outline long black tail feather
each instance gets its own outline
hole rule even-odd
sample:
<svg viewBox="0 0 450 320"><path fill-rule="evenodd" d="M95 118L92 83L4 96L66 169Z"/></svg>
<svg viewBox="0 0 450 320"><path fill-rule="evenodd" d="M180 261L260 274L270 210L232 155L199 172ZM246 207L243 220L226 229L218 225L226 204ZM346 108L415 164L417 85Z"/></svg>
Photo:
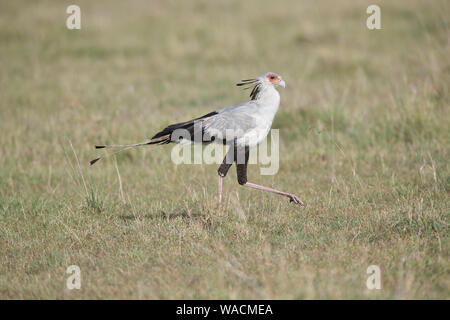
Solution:
<svg viewBox="0 0 450 320"><path fill-rule="evenodd" d="M99 157L94 159L90 161L90 165L92 165L103 158L111 156L134 147L142 146L156 144L160 144L169 143L170 141L170 133L169 135L161 136L162 137L153 138L150 140L135 144L125 145L96 145L95 147L96 149L111 148L119 148L121 149L117 151L107 155L103 157Z"/></svg>

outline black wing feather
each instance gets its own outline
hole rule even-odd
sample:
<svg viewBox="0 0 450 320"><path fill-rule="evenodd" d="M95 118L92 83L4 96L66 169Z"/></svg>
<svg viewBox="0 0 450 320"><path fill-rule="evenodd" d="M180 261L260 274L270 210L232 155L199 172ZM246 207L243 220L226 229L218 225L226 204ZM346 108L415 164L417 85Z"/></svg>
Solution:
<svg viewBox="0 0 450 320"><path fill-rule="evenodd" d="M188 130L191 134L192 138L193 137L194 127L195 121L208 118L217 114L219 114L215 111L207 114L198 118L188 121L174 124L170 125L164 129L153 136L152 139L158 138L167 135L171 135L175 130L180 129L184 129ZM171 138L166 139L168 140L162 141L161 140L161 144L171 143Z"/></svg>

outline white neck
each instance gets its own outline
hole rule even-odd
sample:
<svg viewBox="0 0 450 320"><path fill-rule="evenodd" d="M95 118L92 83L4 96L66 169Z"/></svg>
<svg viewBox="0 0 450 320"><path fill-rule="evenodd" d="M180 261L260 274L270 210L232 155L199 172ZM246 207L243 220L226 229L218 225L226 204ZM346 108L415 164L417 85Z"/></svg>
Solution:
<svg viewBox="0 0 450 320"><path fill-rule="evenodd" d="M280 97L279 92L275 89L273 85L264 85L260 92L259 92L258 96L256 100L260 107L266 107L278 109L280 102Z"/></svg>

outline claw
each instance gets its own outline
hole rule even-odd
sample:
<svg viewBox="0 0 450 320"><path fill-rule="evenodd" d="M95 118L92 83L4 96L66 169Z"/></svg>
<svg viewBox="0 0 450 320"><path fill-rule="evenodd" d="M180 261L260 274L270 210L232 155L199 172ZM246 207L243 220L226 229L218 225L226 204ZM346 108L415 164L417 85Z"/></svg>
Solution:
<svg viewBox="0 0 450 320"><path fill-rule="evenodd" d="M298 204L302 206L306 206L305 205L296 195L293 194L289 195L290 201L291 202L295 202L293 203Z"/></svg>

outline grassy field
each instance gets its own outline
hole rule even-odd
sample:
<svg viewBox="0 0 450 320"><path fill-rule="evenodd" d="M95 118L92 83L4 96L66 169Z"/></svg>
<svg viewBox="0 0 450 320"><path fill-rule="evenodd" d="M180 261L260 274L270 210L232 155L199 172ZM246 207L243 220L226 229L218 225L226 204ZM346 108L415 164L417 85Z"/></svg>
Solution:
<svg viewBox="0 0 450 320"><path fill-rule="evenodd" d="M105 298L170 299L174 298L323 299L337 298L376 299L450 298L449 224L450 210L450 50L449 1L376 1L381 8L382 30L369 31L366 27L366 8L374 1L120 1L0 1L0 298L78 299ZM217 165L174 165L170 160L171 145L133 150L90 167L88 161L100 154L92 148L97 143L132 143L146 139L169 123L187 120L218 108L246 101L248 93L237 89L234 83L271 71L280 73L288 87L280 90L282 102L272 128L280 128L280 170L276 176L261 176L257 165L249 167L249 181L296 193L308 204L300 208L279 197L238 186L234 166L224 182L225 205L220 207L216 204ZM65 27L66 7L75 2L81 7L82 30L69 30ZM81 290L66 290L66 267L77 264L81 269ZM366 289L367 266L380 265L382 290Z"/></svg>

